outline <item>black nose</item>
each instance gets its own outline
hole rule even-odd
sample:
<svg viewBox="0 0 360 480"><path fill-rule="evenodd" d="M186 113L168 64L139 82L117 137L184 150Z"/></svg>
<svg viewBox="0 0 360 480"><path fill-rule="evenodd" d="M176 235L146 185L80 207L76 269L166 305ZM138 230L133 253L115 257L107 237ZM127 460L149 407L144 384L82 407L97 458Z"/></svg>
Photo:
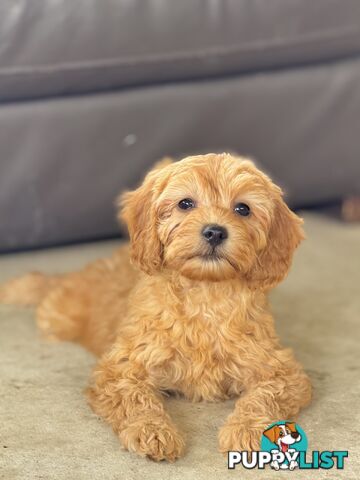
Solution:
<svg viewBox="0 0 360 480"><path fill-rule="evenodd" d="M297 432L292 432L291 435L292 438L297 439L299 437L299 433Z"/></svg>
<svg viewBox="0 0 360 480"><path fill-rule="evenodd" d="M203 228L202 233L203 236L207 241L210 245L214 247L222 243L228 236L227 230L225 228L215 224L211 225L207 225Z"/></svg>

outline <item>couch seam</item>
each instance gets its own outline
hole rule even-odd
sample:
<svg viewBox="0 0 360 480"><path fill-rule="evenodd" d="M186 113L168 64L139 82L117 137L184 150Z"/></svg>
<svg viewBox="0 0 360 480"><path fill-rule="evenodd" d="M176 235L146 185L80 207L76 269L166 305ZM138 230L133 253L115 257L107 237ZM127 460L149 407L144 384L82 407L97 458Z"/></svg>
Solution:
<svg viewBox="0 0 360 480"><path fill-rule="evenodd" d="M347 29L347 34L342 31L334 36L335 29L320 35L309 35L294 42L274 41L265 43L262 41L244 45L237 45L222 47L216 46L203 50L196 50L189 52L178 52L162 54L151 54L134 58L127 57L121 58L116 57L98 60L82 60L74 62L67 62L49 65L45 65L16 67L8 67L0 68L0 76L16 76L38 74L51 74L59 72L88 70L114 67L129 66L134 67L143 64L154 64L174 62L179 60L188 61L196 59L202 59L218 57L227 57L239 53L251 54L259 51L263 51L269 53L273 50L289 50L307 45L311 45L315 48L325 42L339 40L347 40L360 38L360 30L356 27ZM360 40L359 42L359 52L360 50Z"/></svg>

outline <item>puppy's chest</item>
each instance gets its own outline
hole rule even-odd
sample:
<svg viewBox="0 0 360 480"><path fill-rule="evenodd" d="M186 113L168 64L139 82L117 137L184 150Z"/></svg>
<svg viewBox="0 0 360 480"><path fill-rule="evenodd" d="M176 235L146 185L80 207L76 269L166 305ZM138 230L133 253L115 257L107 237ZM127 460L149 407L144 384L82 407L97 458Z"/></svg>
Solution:
<svg viewBox="0 0 360 480"><path fill-rule="evenodd" d="M161 373L163 387L180 391L193 400L217 400L227 398L240 393L241 387L240 360L239 351L237 345L242 344L247 341L246 336L239 328L235 328L230 332L228 324L232 325L223 309L199 305L196 311L192 310L188 315L176 318L173 327L169 333L165 343L171 347L171 358ZM240 314L233 311L232 314ZM242 321L238 318L239 323Z"/></svg>

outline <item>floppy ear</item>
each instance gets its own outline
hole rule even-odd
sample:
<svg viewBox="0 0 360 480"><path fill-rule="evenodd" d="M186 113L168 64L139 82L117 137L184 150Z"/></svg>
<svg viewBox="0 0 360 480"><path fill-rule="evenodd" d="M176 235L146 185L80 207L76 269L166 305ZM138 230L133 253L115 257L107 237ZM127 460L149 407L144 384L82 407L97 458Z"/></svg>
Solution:
<svg viewBox="0 0 360 480"><path fill-rule="evenodd" d="M119 219L124 221L127 225L130 238L130 250L131 260L145 272L151 274L160 269L162 264L162 245L158 237L157 230L157 226L158 220L155 205L156 199L163 189L169 175L164 176L162 170L167 165L173 162L168 158L166 158L156 164L153 168L147 175L139 188L130 192L126 192L119 197L118 203L121 208L119 215Z"/></svg>
<svg viewBox="0 0 360 480"><path fill-rule="evenodd" d="M258 255L253 266L248 273L247 278L250 288L255 289L270 289L284 279L290 267L294 251L304 237L302 226L303 220L291 211L283 201L280 188L276 187L275 194L275 205L272 217L266 246Z"/></svg>
<svg viewBox="0 0 360 480"><path fill-rule="evenodd" d="M276 430L275 432L276 426L275 424L274 426L267 430L263 432L263 435L267 437L272 443L275 443L276 435Z"/></svg>
<svg viewBox="0 0 360 480"><path fill-rule="evenodd" d="M293 422L287 422L286 425L292 432L296 432L297 431L296 428L296 424Z"/></svg>

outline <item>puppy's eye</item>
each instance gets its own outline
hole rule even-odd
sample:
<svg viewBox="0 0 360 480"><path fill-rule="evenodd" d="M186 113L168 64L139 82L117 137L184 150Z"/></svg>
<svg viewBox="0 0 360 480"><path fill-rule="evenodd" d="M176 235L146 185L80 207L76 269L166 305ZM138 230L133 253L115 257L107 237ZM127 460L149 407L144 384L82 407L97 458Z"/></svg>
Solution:
<svg viewBox="0 0 360 480"><path fill-rule="evenodd" d="M284 433L283 435L283 431L280 431L279 433L279 437L283 437Z"/></svg>
<svg viewBox="0 0 360 480"><path fill-rule="evenodd" d="M187 210L195 207L195 203L192 199L188 198L187 198L180 200L178 204L178 207L183 210Z"/></svg>
<svg viewBox="0 0 360 480"><path fill-rule="evenodd" d="M235 206L234 210L238 215L243 216L248 216L250 213L250 208L247 204L243 203L239 203L236 205Z"/></svg>

